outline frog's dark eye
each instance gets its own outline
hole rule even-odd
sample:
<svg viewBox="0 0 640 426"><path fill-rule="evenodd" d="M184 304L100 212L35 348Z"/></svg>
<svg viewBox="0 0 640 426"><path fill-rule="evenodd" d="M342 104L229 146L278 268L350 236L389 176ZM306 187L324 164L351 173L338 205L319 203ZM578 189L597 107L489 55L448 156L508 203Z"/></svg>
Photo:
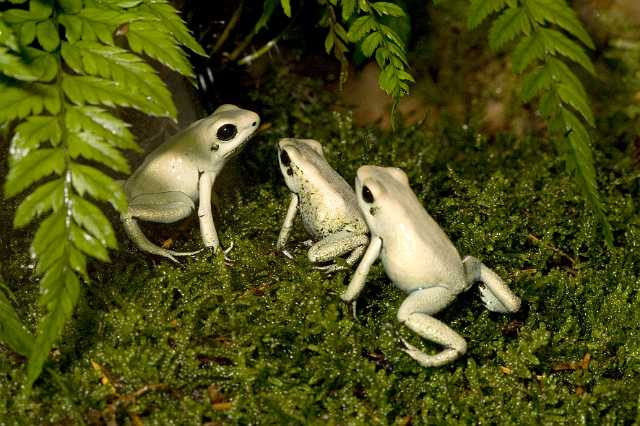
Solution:
<svg viewBox="0 0 640 426"><path fill-rule="evenodd" d="M280 159L282 163L285 167L289 167L291 163L291 160L288 154L285 150L283 150L280 155Z"/></svg>
<svg viewBox="0 0 640 426"><path fill-rule="evenodd" d="M219 140L224 141L228 141L232 139L237 135L238 131L236 126L232 124L225 124L219 128L216 135Z"/></svg>
<svg viewBox="0 0 640 426"><path fill-rule="evenodd" d="M362 191L362 198L366 203L370 203L369 204L374 202L374 198L373 195L370 190L367 186L363 186Z"/></svg>

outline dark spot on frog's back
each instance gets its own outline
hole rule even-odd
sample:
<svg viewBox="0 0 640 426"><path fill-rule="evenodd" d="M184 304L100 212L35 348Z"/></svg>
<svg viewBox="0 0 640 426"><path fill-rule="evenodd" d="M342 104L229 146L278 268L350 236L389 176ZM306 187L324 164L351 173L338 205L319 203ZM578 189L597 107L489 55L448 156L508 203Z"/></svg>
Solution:
<svg viewBox="0 0 640 426"><path fill-rule="evenodd" d="M282 163L285 167L289 167L291 163L291 160L286 150L282 150L281 154L280 155L280 159Z"/></svg>

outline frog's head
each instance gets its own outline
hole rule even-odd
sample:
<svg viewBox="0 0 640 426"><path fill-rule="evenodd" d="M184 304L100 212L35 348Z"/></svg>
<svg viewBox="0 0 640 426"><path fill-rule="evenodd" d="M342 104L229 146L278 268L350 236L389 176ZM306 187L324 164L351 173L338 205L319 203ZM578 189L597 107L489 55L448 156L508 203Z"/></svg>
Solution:
<svg viewBox="0 0 640 426"><path fill-rule="evenodd" d="M358 204L373 234L381 235L385 234L385 230L394 220L397 215L405 213L402 209L408 204L403 202L404 197L416 197L410 188L408 178L404 171L398 168L373 166L366 165L359 168L355 182L355 187Z"/></svg>
<svg viewBox="0 0 640 426"><path fill-rule="evenodd" d="M258 128L260 121L259 116L254 112L240 108L234 105L226 104L219 107L208 117L203 120L205 133L204 137L209 149L215 158L227 159L237 153L245 144Z"/></svg>
<svg viewBox="0 0 640 426"><path fill-rule="evenodd" d="M314 176L322 166L325 161L321 144L317 141L309 139L304 139L284 138L279 141L278 146L278 158L281 172L289 189L295 193L299 193L304 182L314 180Z"/></svg>

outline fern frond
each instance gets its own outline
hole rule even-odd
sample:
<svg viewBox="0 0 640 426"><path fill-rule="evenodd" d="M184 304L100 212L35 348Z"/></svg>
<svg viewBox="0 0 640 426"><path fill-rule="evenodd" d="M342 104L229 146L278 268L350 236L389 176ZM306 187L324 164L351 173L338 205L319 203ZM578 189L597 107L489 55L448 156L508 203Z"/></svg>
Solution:
<svg viewBox="0 0 640 426"><path fill-rule="evenodd" d="M471 0L469 27L476 26L494 11L502 11L493 24L489 34L489 46L496 51L521 36L512 54L512 70L517 74L524 72L527 68L538 65L524 76L522 87L522 101L528 102L540 95L539 110L548 122L550 130L560 134L565 140L566 148L563 152L568 170L572 173L578 186L591 206L602 227L605 240L610 247L613 243L612 233L597 190L595 167L590 146L590 136L583 123L574 112L592 126L596 123L584 87L576 75L561 59L573 61L592 74L596 71L582 46L561 31L565 31L588 47L593 48L593 42L573 11L564 0L512 0L502 2L498 0L481 1ZM550 28L554 24L558 29Z"/></svg>
<svg viewBox="0 0 640 426"><path fill-rule="evenodd" d="M151 115L175 118L176 112L170 93L153 69L137 53L143 53L186 75L193 75L180 44L202 55L202 49L191 36L173 7L163 0L30 0L29 10L11 9L0 14L0 71L5 77L0 78L0 125L18 120L11 143L8 174L4 186L5 196L12 197L34 187L19 205L14 220L14 227L23 227L43 216L30 247L37 260L36 273L40 278L41 296L39 302L48 311L40 322L35 342L30 349L20 349L28 355L27 387L31 386L40 374L49 352L72 313L80 291L80 276L87 281L87 257L109 261L109 251L118 245L111 224L95 202L107 202L122 214L127 208L126 197L120 184L96 168L109 168L117 172L128 173L129 167L121 149L138 149L127 124L102 107L131 107ZM132 52L115 45L114 34L127 36ZM0 317L5 314L0 296ZM10 339L1 328L0 338ZM28 45L35 41L42 49Z"/></svg>

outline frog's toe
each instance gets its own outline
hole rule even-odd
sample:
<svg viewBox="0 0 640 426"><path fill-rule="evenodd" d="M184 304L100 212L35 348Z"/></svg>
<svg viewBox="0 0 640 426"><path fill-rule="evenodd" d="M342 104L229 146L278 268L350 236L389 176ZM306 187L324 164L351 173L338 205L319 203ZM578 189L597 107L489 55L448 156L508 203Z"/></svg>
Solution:
<svg viewBox="0 0 640 426"><path fill-rule="evenodd" d="M285 249L286 250L281 250L281 253L286 257L292 260L294 259L294 257L289 251Z"/></svg>
<svg viewBox="0 0 640 426"><path fill-rule="evenodd" d="M328 275L333 273L336 272L348 269L350 269L346 266L334 264L330 264L332 265L318 266L313 266L313 269L315 269L323 272Z"/></svg>

